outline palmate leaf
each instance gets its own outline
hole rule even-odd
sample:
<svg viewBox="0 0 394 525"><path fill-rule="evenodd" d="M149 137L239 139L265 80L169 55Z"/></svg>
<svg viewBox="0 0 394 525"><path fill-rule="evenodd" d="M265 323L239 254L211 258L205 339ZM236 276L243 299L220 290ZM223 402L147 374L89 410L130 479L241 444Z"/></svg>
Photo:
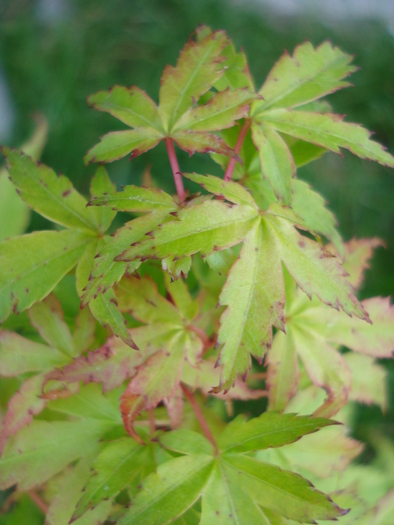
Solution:
<svg viewBox="0 0 394 525"><path fill-rule="evenodd" d="M279 523L280 515L302 522L313 523L313 519L333 519L345 513L323 494L315 489L304 479L290 472L246 456L242 452L263 447L278 446L295 441L305 434L316 431L322 426L333 423L325 420L304 417L290 416L281 422L282 416L272 414L261 416L245 424L245 420L236 420L228 426L229 430L223 442L218 442L220 454L215 453L212 445L205 437L189 430L182 430L166 433L160 437L160 443L169 450L184 455L164 463L143 482L142 489L134 498L131 506L120 521L120 525L137 524L165 525L179 517L201 497L202 501L201 523L239 524L237 525ZM230 427L237 432L232 442ZM235 449L237 445L241 447L238 454ZM285 426L290 432L286 436Z"/></svg>
<svg viewBox="0 0 394 525"><path fill-rule="evenodd" d="M37 232L3 241L0 245L0 262L2 269L0 280L0 322L4 321L12 311L21 312L48 295L65 274L75 266L83 253L87 243L92 240L91 236L80 231L66 230L58 232L48 231Z"/></svg>
<svg viewBox="0 0 394 525"><path fill-rule="evenodd" d="M285 299L282 271L282 263L309 298L314 294L323 302L337 309L341 308L348 314L368 320L368 314L352 293L352 289L345 279L346 273L332 254L298 232L292 223L299 222L293 212L274 203L265 213L259 212L249 193L235 182L216 181L212 176L185 175L190 179L203 184L206 188L233 203L238 202L243 203L229 205L222 201L205 201L195 204L191 203L176 215L176 220L165 223L147 239L128 249L116 259L130 261L143 257L161 257L190 255L199 251L204 255L245 241L240 256L231 269L220 297L220 304L228 307L222 317L218 341L224 345L218 363L224 365L221 386L226 389L230 387L238 373L244 374L250 366L250 354L261 360L271 343L273 326L284 330L284 316L283 311Z"/></svg>
<svg viewBox="0 0 394 525"><path fill-rule="evenodd" d="M222 139L210 132L216 131L233 126L236 120L246 116L249 110L249 102L256 97L246 84L232 90L226 89L214 95L207 103L194 107L201 96L211 89L224 73L225 69L219 65L227 58L220 54L229 43L224 31L207 32L198 32L196 42L190 40L181 52L176 67L166 66L162 75L158 106L149 98L147 94L136 87L127 88L116 86L108 92L99 92L89 97L88 101L95 109L109 113L134 129L130 131L113 132L102 137L101 142L90 150L85 157L85 162L110 162L130 153L134 157L154 147L162 140L174 140L180 148L192 154L197 151L203 153L213 151L224 155L235 156L234 152Z"/></svg>
<svg viewBox="0 0 394 525"><path fill-rule="evenodd" d="M255 103L254 110L256 114L266 110L280 107L290 108L300 106L340 89L351 85L342 79L348 76L358 68L349 64L353 57L344 53L339 48L333 47L328 41L314 49L310 41L296 47L292 57L286 52L272 69L268 76L259 93L263 96L263 100Z"/></svg>
<svg viewBox="0 0 394 525"><path fill-rule="evenodd" d="M3 147L2 152L6 157L10 178L22 199L33 209L50 220L69 228L74 228L96 232L99 228L94 215L86 206L87 202L73 187L69 179L62 175L58 177L53 170L42 164L38 164L29 157L16 150Z"/></svg>
<svg viewBox="0 0 394 525"><path fill-rule="evenodd" d="M351 389L349 395L349 400L367 404L368 405L375 404L381 407L384 413L387 407L387 390L386 386L387 372L384 367L378 364L372 357L366 355L350 352L343 356L350 370L352 380Z"/></svg>

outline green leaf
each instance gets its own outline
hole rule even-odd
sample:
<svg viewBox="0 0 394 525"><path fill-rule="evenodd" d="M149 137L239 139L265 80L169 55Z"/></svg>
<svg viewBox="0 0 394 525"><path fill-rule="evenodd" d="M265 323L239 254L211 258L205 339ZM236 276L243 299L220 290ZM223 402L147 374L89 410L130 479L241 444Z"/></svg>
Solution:
<svg viewBox="0 0 394 525"><path fill-rule="evenodd" d="M308 184L300 180L295 180L293 184L294 190L292 198L292 207L295 213L302 219L308 230L323 235L332 242L341 258L344 259L344 249L341 238L336 229L336 221L335 217L330 211L326 209L324 199L317 193L312 190Z"/></svg>
<svg viewBox="0 0 394 525"><path fill-rule="evenodd" d="M62 231L58 232L46 231L41 231L0 242L0 260L2 271L0 278L0 322L7 318L12 309L16 313L28 308L48 295L65 274L73 268L81 256L87 243L91 240L90 236L78 231Z"/></svg>
<svg viewBox="0 0 394 525"><path fill-rule="evenodd" d="M29 206L42 215L52 221L70 228L77 228L95 232L97 228L90 211L86 207L87 202L73 187L69 179L62 175L58 177L53 170L42 164L38 164L29 157L16 150L3 147L2 151L7 160L7 164L11 180L22 198Z"/></svg>
<svg viewBox="0 0 394 525"><path fill-rule="evenodd" d="M160 116L156 105L145 92L135 86L128 88L115 85L109 92L102 91L98 92L88 97L88 103L95 109L109 113L127 125L134 128L148 127L153 128L160 133L164 132L161 122Z"/></svg>
<svg viewBox="0 0 394 525"><path fill-rule="evenodd" d="M73 346L75 353L75 355L79 355L83 352L87 350L93 343L95 339L95 332L96 324L94 318L91 313L88 309L81 309L76 318L76 326L75 330L73 334Z"/></svg>
<svg viewBox="0 0 394 525"><path fill-rule="evenodd" d="M239 257L230 271L228 278L219 298L220 305L228 307L221 318L218 339L219 344L224 344L218 363L224 366L221 379L221 386L227 389L232 385L237 374L246 372L250 366L250 353L261 361L264 356L267 346L271 346L272 334L272 325L284 330L283 308L285 299L281 267L278 263L275 240L270 231L264 224L257 223L255 228L251 229L245 240Z"/></svg>
<svg viewBox="0 0 394 525"><path fill-rule="evenodd" d="M129 261L142 257L155 257L164 258L174 255L178 256L191 255L199 251L204 255L210 253L216 249L222 249L239 243L244 237L256 218L256 212L251 206L241 206L231 207L220 201L204 201L193 206L187 207L178 212L175 220L164 224L152 234L151 239L143 241L127 250L120 256L115 259Z"/></svg>
<svg viewBox="0 0 394 525"><path fill-rule="evenodd" d="M149 457L149 449L140 445L129 438L123 438L108 444L96 459L93 465L94 474L89 479L87 484L83 489L83 494L78 503L70 523L74 522L88 510L94 508L101 502L105 500L114 498L121 490L128 487L135 478L140 474L141 470L145 469L150 465L152 471L152 458Z"/></svg>
<svg viewBox="0 0 394 525"><path fill-rule="evenodd" d="M31 211L24 201L20 198L14 186L8 177L7 171L4 169L0 169L0 242L6 238L19 235L25 232L30 220Z"/></svg>
<svg viewBox="0 0 394 525"><path fill-rule="evenodd" d="M286 336L283 332L277 332L267 355L266 362L268 366L266 382L268 391L268 406L269 410L278 411L282 411L287 405L290 398L295 392L298 378L297 367L297 358L296 349L292 340L292 334L289 330Z"/></svg>
<svg viewBox="0 0 394 525"><path fill-rule="evenodd" d="M222 57L227 58L224 64L225 68L224 73L220 79L216 81L215 87L219 92L229 87L233 90L239 88L248 88L254 92L254 88L253 81L250 74L246 56L242 51L236 53L234 46L230 41L230 44L225 47L221 54Z"/></svg>
<svg viewBox="0 0 394 525"><path fill-rule="evenodd" d="M351 389L349 395L350 400L364 403L369 405L374 403L380 406L383 412L386 412L387 402L387 386L386 388L387 373L383 366L377 364L372 357L365 355L350 352L343 355L351 373Z"/></svg>
<svg viewBox="0 0 394 525"><path fill-rule="evenodd" d="M282 470L275 466L260 462L251 457L235 455L225 455L223 466L230 478L238 477L238 483L249 495L255 503L280 514L288 518L307 523L314 523L314 519L334 519L347 513L336 505L325 495L314 488L307 480L293 473Z"/></svg>
<svg viewBox="0 0 394 525"><path fill-rule="evenodd" d="M226 181L217 177L209 175L202 175L186 173L181 174L188 179L202 186L207 191L222 197L228 201L237 204L247 205L251 206L257 210L258 208L253 198L246 188L235 182L231 181Z"/></svg>
<svg viewBox="0 0 394 525"><path fill-rule="evenodd" d="M218 444L220 449L227 454L242 453L273 447L280 447L286 444L296 441L305 435L315 432L321 428L327 426L332 425L336 423L327 419L305 416L297 416L293 414L286 414L282 415L275 413L265 412L260 417L250 419L247 423L244 416L239 416L227 425L219 440Z"/></svg>
<svg viewBox="0 0 394 525"><path fill-rule="evenodd" d="M134 130L111 132L103 136L100 143L90 149L84 158L85 164L96 162L111 162L120 159L131 152L133 158L153 148L158 144L162 137L160 133L151 128L139 128Z"/></svg>
<svg viewBox="0 0 394 525"><path fill-rule="evenodd" d="M178 258L172 257L166 258L162 260L162 265L163 271L165 271L167 275L171 275L171 279L178 280L182 277L186 279L191 267L192 261L190 255L185 257Z"/></svg>
<svg viewBox="0 0 394 525"><path fill-rule="evenodd" d="M60 366L68 362L68 358L57 349L52 348L40 343L34 342L19 335L20 334L4 331L0 331L0 372L2 376L11 377L30 372L34 372L49 369L56 366Z"/></svg>
<svg viewBox="0 0 394 525"><path fill-rule="evenodd" d="M292 57L286 52L272 69L259 93L263 96L263 101L255 103L254 115L269 108L296 107L317 99L350 85L342 80L356 70L355 66L349 65L353 57L346 54L336 47L332 47L331 42L325 42L315 49L310 42L306 42L296 47Z"/></svg>
<svg viewBox="0 0 394 525"><path fill-rule="evenodd" d="M93 199L98 199L103 195L111 192L116 191L116 186L111 181L106 170L103 166L100 166L93 177L90 186L90 192ZM91 208L90 213L94 219L100 233L106 232L116 215L116 212L106 208Z"/></svg>
<svg viewBox="0 0 394 525"><path fill-rule="evenodd" d="M69 523L81 492L90 474L91 458L84 458L70 471L65 473L57 482L55 487L56 493L49 506L48 512L46 516L46 525L68 525ZM106 519L111 509L111 501L104 501L82 518L76 521L74 525L95 525L98 523L103 523Z"/></svg>
<svg viewBox="0 0 394 525"><path fill-rule="evenodd" d="M117 211L125 211L138 213L143 212L158 212L160 209L169 213L178 209L172 197L163 191L155 188L146 188L129 185L125 187L123 191L116 193L112 192L106 193L99 197L93 199L88 206L105 206Z"/></svg>
<svg viewBox="0 0 394 525"><path fill-rule="evenodd" d="M49 346L56 348L66 355L72 357L76 355L70 330L67 324L64 320L64 315L60 301L52 293L42 301L34 305L29 309L28 313L31 323L37 330L43 339L47 342Z"/></svg>
<svg viewBox="0 0 394 525"><path fill-rule="evenodd" d="M238 89L231 91L227 88L213 96L206 104L191 108L183 114L174 127L172 134L177 133L178 130L211 131L215 131L227 128L235 125L235 121L247 116L249 109L248 103L256 96L247 89Z"/></svg>
<svg viewBox="0 0 394 525"><path fill-rule="evenodd" d="M364 278L364 271L369 268L369 261L373 254L373 250L384 244L379 238L372 238L370 239L352 239L345 244L345 257L344 268L349 274L348 280L356 289L360 288Z"/></svg>
<svg viewBox="0 0 394 525"><path fill-rule="evenodd" d="M19 490L27 490L33 487L40 485L73 461L86 454L92 454L100 448L97 441L110 429L110 423L96 420L73 422L52 421L49 423L45 421L35 421L28 427L23 428L16 436L9 439L5 448L3 455L0 460L0 487L4 489L17 483Z"/></svg>
<svg viewBox="0 0 394 525"><path fill-rule="evenodd" d="M315 411L316 415L324 417L331 417L335 414L346 404L351 385L351 375L344 359L340 354L325 342L324 337L311 331L304 327L297 320L297 326L292 326L293 334L293 340L296 347L297 351L310 378L314 384L326 390L328 396L323 405Z"/></svg>
<svg viewBox="0 0 394 525"><path fill-rule="evenodd" d="M199 304L197 298L193 299L190 294L187 284L181 279L176 280L172 282L171 281L168 274L165 274L165 282L167 290L171 297L174 303L184 319L190 321L194 319L197 315L199 311Z"/></svg>
<svg viewBox="0 0 394 525"><path fill-rule="evenodd" d="M119 525L165 525L181 515L197 501L210 476L212 469L213 457L208 455L193 454L168 461L158 467L157 472L150 475L143 483L143 488L133 500L133 504L119 521Z"/></svg>
<svg viewBox="0 0 394 525"><path fill-rule="evenodd" d="M291 195L293 191L293 184L292 179L295 175L295 165L288 147L284 141L271 125L261 122L252 124L252 136L254 144L259 152L262 172L264 177L268 180L277 198L283 201L285 205L290 205L291 201Z"/></svg>
<svg viewBox="0 0 394 525"><path fill-rule="evenodd" d="M283 109L266 111L259 117L265 121L270 123L276 130L326 148L336 153L340 153L340 148L344 148L363 159L367 159L375 161L385 166L394 167L394 157L385 151L383 147L376 142L369 140L370 133L359 125L350 123L343 122L343 117L338 115L328 114L319 114L311 112L297 111L290 111Z"/></svg>
<svg viewBox="0 0 394 525"><path fill-rule="evenodd" d="M166 131L171 130L182 114L192 106L193 100L197 100L213 86L223 73L218 67L220 60L220 53L229 42L224 32L216 30L197 43L190 40L184 47L180 54L176 67L166 66L161 78L160 99L159 109Z"/></svg>
<svg viewBox="0 0 394 525"><path fill-rule="evenodd" d="M267 522L261 509L257 506L249 495L241 487L236 476L226 468L218 465L213 471L209 481L207 485L204 489L204 495L202 505L202 512L200 525L210 525L214 523L217 525L265 525Z"/></svg>
<svg viewBox="0 0 394 525"><path fill-rule="evenodd" d="M232 149L219 137L213 134L201 131L180 130L175 132L171 135L172 139L176 142L179 147L191 155L196 152L205 153L213 152L215 153L232 157L236 157L236 155Z"/></svg>
<svg viewBox="0 0 394 525"><path fill-rule="evenodd" d="M170 432L168 432L160 436L160 443L167 449L180 454L203 454L212 455L214 451L212 444L208 441L206 437L194 431L184 429L181 429Z"/></svg>

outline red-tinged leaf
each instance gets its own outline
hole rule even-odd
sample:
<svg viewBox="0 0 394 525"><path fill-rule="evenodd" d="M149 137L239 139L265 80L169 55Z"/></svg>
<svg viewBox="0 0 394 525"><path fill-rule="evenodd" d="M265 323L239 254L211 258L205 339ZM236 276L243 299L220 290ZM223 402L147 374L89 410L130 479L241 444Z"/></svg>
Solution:
<svg viewBox="0 0 394 525"><path fill-rule="evenodd" d="M33 416L38 414L46 407L46 400L41 398L44 374L39 374L25 380L18 392L10 399L5 417L4 417L0 434L0 456L1 456L9 436L15 435L22 427L29 424L33 420Z"/></svg>
<svg viewBox="0 0 394 525"><path fill-rule="evenodd" d="M167 410L170 419L171 429L175 429L179 427L182 423L184 403L182 388L179 385L172 397L166 398L163 400ZM184 362L184 367L186 364Z"/></svg>
<svg viewBox="0 0 394 525"><path fill-rule="evenodd" d="M93 344L95 337L95 331L96 325L95 320L89 309L81 309L76 318L76 326L75 330L73 334L73 345L76 355L80 355L81 353L85 351Z"/></svg>
<svg viewBox="0 0 394 525"><path fill-rule="evenodd" d="M172 135L179 130L183 130L204 131L204 132L221 130L235 125L235 121L247 116L249 109L248 103L256 96L247 89L238 89L231 91L227 89L216 94L204 105L189 109L179 120L174 127Z"/></svg>
<svg viewBox="0 0 394 525"><path fill-rule="evenodd" d="M185 361L182 373L182 382L194 389L200 389L205 395L212 395L212 388L219 384L221 372L219 368L215 367L215 359L206 359L198 363L198 366L193 366ZM234 387L225 392L220 392L213 394L220 399L227 400L237 399L246 401L253 399L259 399L267 396L267 391L259 389L253 389L249 387L245 381L238 377L235 381Z"/></svg>
<svg viewBox="0 0 394 525"><path fill-rule="evenodd" d="M325 342L323 337L308 330L303 328L301 324L297 323L297 327L292 326L293 334L293 339L298 353L310 378L315 385L326 390L328 396L323 405L316 410L314 414L320 417L332 417L346 404L351 386L351 373L343 357L335 350Z"/></svg>
<svg viewBox="0 0 394 525"><path fill-rule="evenodd" d="M212 87L215 82L221 77L223 70L218 69L218 65L222 60L219 54L228 43L228 39L223 31L215 31L196 43L190 40L181 51L176 67L166 66L161 78L160 99L159 110L166 129L169 132L184 112L192 106L193 102L197 100Z"/></svg>
<svg viewBox="0 0 394 525"><path fill-rule="evenodd" d="M276 411L282 411L287 405L290 398L295 392L298 380L298 376L297 355L295 346L292 340L292 334L289 330L286 336L283 332L279 332L275 335L272 346L267 354L266 361L268 365L266 383L268 391L268 409Z"/></svg>
<svg viewBox="0 0 394 525"><path fill-rule="evenodd" d="M151 127L155 129L159 132L163 132L161 121L157 106L147 94L139 88L135 86L128 88L116 85L107 92L101 91L96 93L88 97L88 102L94 109L107 112L132 128Z"/></svg>
<svg viewBox="0 0 394 525"><path fill-rule="evenodd" d="M174 395L179 384L181 374L184 356L184 342L185 336L182 334L176 334L169 342L164 349L157 352L138 368L136 374L132 379L124 393L122 394L120 407L125 428L129 435L139 442L143 443L141 438L134 429L134 422L137 416L143 410L148 410L154 407L165 398L170 398Z"/></svg>
<svg viewBox="0 0 394 525"><path fill-rule="evenodd" d="M387 377L387 372L384 367L376 363L374 359L367 355L357 354L353 352L349 352L343 355L343 356L351 372L352 383L349 398L350 400L364 403L368 405L377 404L385 411L387 407L387 389L386 385Z"/></svg>
<svg viewBox="0 0 394 525"><path fill-rule="evenodd" d="M380 246L384 245L383 241L377 238L365 239L354 239L354 238L345 244L345 255L344 268L349 274L348 280L357 290L362 285L364 277L364 271L370 267L369 261L373 255L373 251Z"/></svg>
<svg viewBox="0 0 394 525"><path fill-rule="evenodd" d="M60 369L55 370L46 375L43 387L51 381L60 381L65 384L82 381L85 385L90 382L98 383L102 383L102 388L104 392L112 390L122 384L124 380L130 378L135 372L137 366L142 364L146 356L134 350L117 338L113 337L108 340L100 349L88 352L87 356L81 356L74 359L72 363Z"/></svg>
<svg viewBox="0 0 394 525"><path fill-rule="evenodd" d="M179 147L191 155L196 152L205 153L217 153L231 157L238 158L237 154L219 137L211 133L196 131L185 131L179 130L172 135L172 139L176 142Z"/></svg>
<svg viewBox="0 0 394 525"><path fill-rule="evenodd" d="M111 132L103 136L100 143L90 149L84 158L85 164L96 162L111 162L119 159L129 154L135 157L155 147L160 141L163 138L161 134L150 128L140 128L135 130L120 131L116 132Z"/></svg>

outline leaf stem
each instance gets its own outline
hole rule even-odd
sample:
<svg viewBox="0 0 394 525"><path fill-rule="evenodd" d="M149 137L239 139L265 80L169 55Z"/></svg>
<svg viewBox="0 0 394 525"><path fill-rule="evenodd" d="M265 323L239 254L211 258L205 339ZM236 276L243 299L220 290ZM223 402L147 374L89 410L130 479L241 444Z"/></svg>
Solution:
<svg viewBox="0 0 394 525"><path fill-rule="evenodd" d="M48 512L48 507L46 504L37 493L33 490L29 490L28 493L30 497L32 500L42 512L46 515Z"/></svg>
<svg viewBox="0 0 394 525"><path fill-rule="evenodd" d="M200 407L197 402L193 394L185 385L181 383L181 387L185 395L189 401L201 426L206 438L210 441L214 448L216 453L218 453L218 448L215 440L213 436L206 420L205 419Z"/></svg>
<svg viewBox="0 0 394 525"><path fill-rule="evenodd" d="M171 167L173 174L175 184L178 197L180 203L185 200L185 191L183 185L182 177L180 171L174 147L173 141L171 138L167 138L164 140L166 147Z"/></svg>
<svg viewBox="0 0 394 525"><path fill-rule="evenodd" d="M238 155L242 146L243 142L250 127L251 123L249 119L246 118L240 131L234 148L234 152ZM231 180L237 159L232 157L229 162L224 176L224 180L227 181Z"/></svg>

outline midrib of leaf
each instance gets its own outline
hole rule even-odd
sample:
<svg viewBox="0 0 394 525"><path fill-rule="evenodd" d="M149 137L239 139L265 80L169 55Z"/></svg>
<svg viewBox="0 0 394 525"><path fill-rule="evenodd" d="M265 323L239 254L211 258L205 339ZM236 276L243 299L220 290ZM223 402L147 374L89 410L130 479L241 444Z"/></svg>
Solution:
<svg viewBox="0 0 394 525"><path fill-rule="evenodd" d="M198 74L206 58L209 54L214 44L214 40L203 55L194 71L190 77L188 81L182 90L178 92L180 95L176 104L172 112L169 128L171 131L176 123L177 122L173 122L174 116L178 111L179 107L183 100L186 92L189 87L194 79Z"/></svg>
<svg viewBox="0 0 394 525"><path fill-rule="evenodd" d="M103 410L101 405L99 403L95 403L90 399L86 397L81 396L81 393L76 393L78 394L74 394L74 396L80 399L87 405L96 409L98 411L97 412L101 413L103 417L102 419L109 422L113 424L116 421L121 425L121 421L119 417L119 420L115 420L114 421L113 414L107 412ZM94 419L98 419L96 418L91 418ZM55 408L52 410L56 410Z"/></svg>
<svg viewBox="0 0 394 525"><path fill-rule="evenodd" d="M294 499L304 504L309 502L301 497L289 492L286 492L285 490L278 486L270 483L249 473L242 469L242 474L247 476L253 480L258 480L258 482L280 492L287 498ZM315 502L313 502L313 506L317 507L320 509L325 510L325 507L322 506ZM231 462L227 462L231 467L233 469L237 469L242 467L235 467ZM301 479L305 479L295 473L291 473L293 474L298 477L298 475ZM264 469L264 462L259 461ZM314 491L319 492L315 487L313 487Z"/></svg>
<svg viewBox="0 0 394 525"><path fill-rule="evenodd" d="M135 116L136 116L147 123L148 125L156 130L160 133L164 133L164 129L156 125L148 119L146 118L145 114L141 113L138 113L134 111L130 108L126 108L126 107L111 103L111 107L122 111L126 111ZM135 128L133 129L137 129L139 128Z"/></svg>
<svg viewBox="0 0 394 525"><path fill-rule="evenodd" d="M87 226L90 231L98 232L94 224L88 221L81 215L76 211L68 206L65 201L57 196L53 193L43 184L38 181L38 183L43 190L48 194L50 198L48 200L51 198L57 202L59 206L64 208L70 213L76 217ZM33 177L31 177L28 170L24 170L25 175L26 175L37 184L37 180ZM74 188L70 191L77 191ZM56 220L52 222L57 222Z"/></svg>
<svg viewBox="0 0 394 525"><path fill-rule="evenodd" d="M110 479L114 477L115 475L124 464L125 463L136 454L142 452L138 448L137 446L136 448L128 453L117 465L109 476L106 476L102 483L100 483L94 491L90 493L90 499L94 499L92 498L101 490L103 486L107 485ZM93 464L93 468L95 468L94 466Z"/></svg>
<svg viewBox="0 0 394 525"><path fill-rule="evenodd" d="M103 199L103 205L110 205L112 200L117 201L124 202L122 201L129 202L133 202L146 203L151 205L154 207L156 207L174 209L176 208L175 204L173 205L159 201L157 201L149 199L134 197L117 197L117 196L112 199L106 199L108 200ZM154 209L153 213L155 213L157 210ZM93 201L93 205L95 202L97 201Z"/></svg>
<svg viewBox="0 0 394 525"><path fill-rule="evenodd" d="M368 152L371 152L372 156L376 154L363 143L359 143L348 139L350 138L339 135L333 132L324 130L320 130L314 127L311 127L301 123L293 123L289 121L281 121L279 118L278 121L288 125L303 129L307 131L311 131L318 135L327 136L330 138L332 137L341 141L345 141L345 144L349 145L353 145L359 147ZM368 131L360 125L341 121L337 123L343 123L344 125L355 126L356 129L360 130ZM367 137L366 140L366 145L370 142L375 145L380 146L380 144L376 142L372 141ZM346 145L340 144L335 144L336 148L346 148ZM284 132L279 129L280 133L291 136L291 132ZM273 120L272 118L267 120L274 125L275 123L275 117ZM300 139L309 142L314 143L318 145L315 141L303 139ZM383 154L388 153L383 150L379 153ZM338 122L331 120L334 124ZM290 113L293 112L290 110L286 110ZM260 115L264 117L264 114ZM275 109L271 111L275 111Z"/></svg>
<svg viewBox="0 0 394 525"><path fill-rule="evenodd" d="M155 498L149 500L141 509L141 513L161 500L166 496L177 489L179 487L189 478L193 476L197 472L205 467L208 463L208 461L202 465L200 461L200 463L196 464L195 468L191 471L186 472L178 481L177 484L173 484L167 488L164 492L160 492ZM213 461L213 457L201 454L198 456L204 456L212 461Z"/></svg>
<svg viewBox="0 0 394 525"><path fill-rule="evenodd" d="M50 263L60 258L64 257L64 252L61 253L40 263L38 263L32 268L30 270L23 274L23 278L28 276L38 268L42 266L46 266ZM0 294L8 288L12 286L15 282L20 280L20 277L17 276L6 284L3 288L0 288ZM69 254L76 250L80 249L82 242L81 240L81 244L72 249L67 251L67 254ZM28 255L29 251L28 253L26 249L25 254Z"/></svg>
<svg viewBox="0 0 394 525"><path fill-rule="evenodd" d="M293 85L294 87L289 88L284 92L283 92L273 99L272 99L265 104L263 102L262 106L261 111L264 111L277 102L281 100L294 91L303 85L309 82L328 70L330 68L337 65L342 61L344 57L338 57L337 59L331 62L326 67L322 69L317 73L306 78L306 79L297 82ZM322 96L316 98L320 98L325 95L320 95ZM260 116L260 113L255 114ZM299 104L303 105L304 103Z"/></svg>
<svg viewBox="0 0 394 525"><path fill-rule="evenodd" d="M225 113L239 106L246 105L247 103L248 102L244 102L240 104L233 104L226 107L219 111L217 110L213 111L208 115L197 120L193 120L192 125L193 126L200 123L205 121L210 120L219 116L223 113ZM187 128L188 124L189 123L186 123L181 127L178 129L183 129ZM175 130L176 132L176 127Z"/></svg>
<svg viewBox="0 0 394 525"><path fill-rule="evenodd" d="M228 500L230 504L232 512L232 516L238 525L244 525L239 521L238 517L238 513L232 497L228 487L227 479L228 479L222 467L222 465L220 461L219 460L219 465L221 476L224 482L223 483L227 497Z"/></svg>

